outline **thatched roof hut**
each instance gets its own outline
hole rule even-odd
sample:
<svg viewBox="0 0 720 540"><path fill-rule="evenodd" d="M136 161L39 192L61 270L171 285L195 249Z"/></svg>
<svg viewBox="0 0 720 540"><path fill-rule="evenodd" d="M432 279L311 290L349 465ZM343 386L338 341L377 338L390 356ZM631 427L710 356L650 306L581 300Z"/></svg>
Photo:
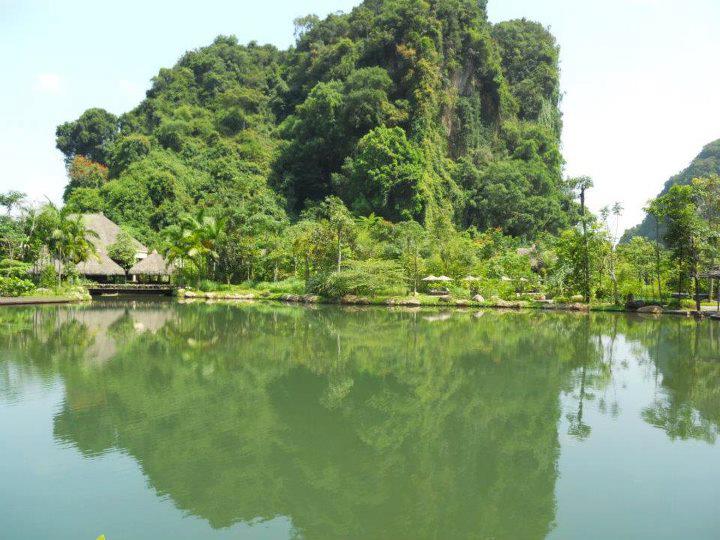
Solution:
<svg viewBox="0 0 720 540"><path fill-rule="evenodd" d="M450 278L446 276L437 276L431 275L422 279L422 281L427 282L446 282L454 281Z"/></svg>
<svg viewBox="0 0 720 540"><path fill-rule="evenodd" d="M76 269L78 274L86 276L103 276L107 277L112 276L125 276L125 272L123 268L112 260L107 254L98 251L97 255L91 255L87 260L76 265Z"/></svg>
<svg viewBox="0 0 720 540"><path fill-rule="evenodd" d="M101 213L85 214L80 216L85 227L96 234L87 238L95 246L96 254L91 254L87 260L76 265L76 270L78 274L100 280L116 276L124 277L126 274L124 269L109 257L108 250L117 240L122 230L119 226ZM52 264L59 273L62 264L56 260L52 260L45 247L31 272L36 275L45 267ZM132 237L132 243L136 251L135 256L136 261L141 261L148 256L148 248Z"/></svg>
<svg viewBox="0 0 720 540"><path fill-rule="evenodd" d="M118 235L123 231L118 225L101 213L82 214L82 221L86 228L97 234L97 238L91 236L90 240L95 246L99 253L106 254L109 247L117 241ZM136 258L141 259L147 256L148 252L148 248L133 238L132 242L136 250Z"/></svg>
<svg viewBox="0 0 720 540"><path fill-rule="evenodd" d="M172 274L174 269L173 265L167 263L167 261L155 250L147 256L135 264L128 272L129 275L160 276L168 276Z"/></svg>
<svg viewBox="0 0 720 540"><path fill-rule="evenodd" d="M98 254L91 254L87 260L76 265L75 269L79 275L94 277L126 276L124 269L103 253L98 251ZM29 273L35 275L40 274L43 269L47 266L52 265L56 272L66 272L69 270L59 260L51 258L45 249L39 258Z"/></svg>

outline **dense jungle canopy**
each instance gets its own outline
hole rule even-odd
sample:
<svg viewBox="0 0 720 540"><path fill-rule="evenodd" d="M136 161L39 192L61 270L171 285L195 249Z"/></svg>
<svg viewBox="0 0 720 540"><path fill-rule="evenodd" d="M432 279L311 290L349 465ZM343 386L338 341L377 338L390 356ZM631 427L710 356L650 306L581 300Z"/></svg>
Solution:
<svg viewBox="0 0 720 540"><path fill-rule="evenodd" d="M562 178L559 49L553 36L540 24L522 19L493 24L488 21L485 0L366 0L348 14L332 14L323 20L311 15L296 21L296 44L287 50L251 42L242 46L235 37L220 36L209 46L185 53L173 68L161 68L141 104L119 117L97 107L57 127L57 146L65 155L70 180L65 191L65 202L74 212L102 212L152 246L163 229L176 223L181 215L204 207L229 219L230 226L277 230L329 195L337 195L356 215L374 214L392 221L413 219L428 226L439 223L482 229L500 228L504 233L528 239L544 232L555 233L578 220L569 185Z"/></svg>

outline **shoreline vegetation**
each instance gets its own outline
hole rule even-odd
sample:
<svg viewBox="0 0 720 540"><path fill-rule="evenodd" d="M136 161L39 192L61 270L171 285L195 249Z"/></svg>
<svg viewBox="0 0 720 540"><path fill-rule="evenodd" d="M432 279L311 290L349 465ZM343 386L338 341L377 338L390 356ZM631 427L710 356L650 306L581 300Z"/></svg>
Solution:
<svg viewBox="0 0 720 540"><path fill-rule="evenodd" d="M296 43L285 51L220 35L211 45L185 53L173 67L161 69L138 107L119 116L95 107L56 128L56 147L64 155L68 178L61 206L28 204L23 193L12 191L0 196L0 296L31 297L41 290L88 284L161 283L205 292L301 302L355 303L593 310L702 312L702 302L720 297L720 169L713 144L703 152L703 167L690 167L682 180L646 206L656 234L620 240L621 203L610 205L595 215L588 209L594 183L588 176L566 177L561 147L559 46L547 27L524 19L496 23L489 22L484 1L408 2L397 0L366 0L348 13L296 19Z"/></svg>
<svg viewBox="0 0 720 540"><path fill-rule="evenodd" d="M245 287L226 287L221 289L206 291L190 288L179 288L174 291L174 298L181 303L222 301L227 302L273 302L290 304L386 307L391 308L489 309L522 310L569 311L582 313L599 312L633 313L647 315L674 315L678 316L708 318L720 320L720 311L714 311L709 303L703 304L704 309L699 312L693 309L664 306L653 304L640 307L631 307L608 303L584 303L580 301L528 300L507 300L497 297L482 300L477 294L474 298L454 297L450 295L435 295L420 293L416 295L356 295L350 294L334 298L314 294L275 292L265 289ZM84 286L71 286L57 291L37 289L31 294L20 296L0 296L0 307L14 306L91 303L93 298Z"/></svg>
<svg viewBox="0 0 720 540"><path fill-rule="evenodd" d="M650 305L635 309L608 303L587 304L580 302L565 302L521 300L510 301L495 297L488 300L480 300L421 294L414 296L368 296L348 295L338 298L330 298L312 294L298 294L275 292L265 290L244 288L232 290L204 291L180 288L175 292L179 302L210 301L253 302L257 301L302 304L320 304L327 305L419 308L464 309L469 308L527 310L568 311L585 313L600 312L631 313L649 315L673 315L689 317L698 316L698 312L691 309L676 309L655 305ZM716 312L702 310L702 316L713 318Z"/></svg>
<svg viewBox="0 0 720 540"><path fill-rule="evenodd" d="M14 295L0 295L0 306L21 305L65 304L75 303L90 302L92 298L86 287L78 284L73 286L65 286L53 289L47 288L36 288L24 294Z"/></svg>

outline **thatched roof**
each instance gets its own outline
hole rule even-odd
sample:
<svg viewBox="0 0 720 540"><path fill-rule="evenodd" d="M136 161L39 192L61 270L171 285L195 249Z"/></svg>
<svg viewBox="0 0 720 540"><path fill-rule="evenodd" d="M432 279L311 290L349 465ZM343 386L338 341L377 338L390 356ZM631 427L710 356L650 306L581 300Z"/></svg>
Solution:
<svg viewBox="0 0 720 540"><path fill-rule="evenodd" d="M116 263L105 254L98 250L98 255L90 255L87 261L77 264L76 267L78 274L89 276L125 276L125 272L123 268Z"/></svg>
<svg viewBox="0 0 720 540"><path fill-rule="evenodd" d="M104 253L98 252L97 255L91 253L87 261L77 264L75 268L78 274L88 276L125 276L125 270L117 264ZM50 257L45 248L33 267L28 273L38 275L46 266L51 265L54 267L56 272L60 272L64 265L58 260Z"/></svg>
<svg viewBox="0 0 720 540"><path fill-rule="evenodd" d="M128 272L131 275L164 276L172 274L174 269L172 265L168 264L166 260L154 249L153 252L145 258L136 263Z"/></svg>
<svg viewBox="0 0 720 540"><path fill-rule="evenodd" d="M101 213L93 213L91 214L85 214L81 215L83 223L87 229L94 231L98 237L91 237L89 240L96 246L98 253L106 254L109 246L115 243L122 229L115 223ZM148 253L148 248L133 238L133 245L138 253Z"/></svg>
<svg viewBox="0 0 720 540"><path fill-rule="evenodd" d="M711 278L716 279L720 278L720 267L711 270L702 274L701 273L701 277L707 278Z"/></svg>
<svg viewBox="0 0 720 540"><path fill-rule="evenodd" d="M97 253L89 256L88 260L75 266L79 275L92 276L125 276L124 269L108 257L108 248L117 241L117 237L123 231L120 227L101 213L93 213L91 214L84 214L80 216L85 227L95 233L98 237L92 236L88 239L95 246ZM61 265L59 261L51 259L45 248L31 273L39 273L41 269L50 264L54 265L56 271L60 271ZM132 243L136 251L137 258L143 258L148 252L148 248L132 237Z"/></svg>
<svg viewBox="0 0 720 540"><path fill-rule="evenodd" d="M432 275L431 275L422 279L422 281L429 282L447 282L454 281L450 278L446 276L439 276L439 277Z"/></svg>

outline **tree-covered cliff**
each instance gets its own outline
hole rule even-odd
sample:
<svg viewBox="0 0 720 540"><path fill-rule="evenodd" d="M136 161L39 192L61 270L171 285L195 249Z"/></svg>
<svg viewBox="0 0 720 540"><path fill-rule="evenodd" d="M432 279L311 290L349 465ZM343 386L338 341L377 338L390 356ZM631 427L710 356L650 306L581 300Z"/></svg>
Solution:
<svg viewBox="0 0 720 540"><path fill-rule="evenodd" d="M76 120L58 126L57 145L67 158L70 180L65 193L66 203L78 211L101 211L149 241L182 214L206 206L240 226L250 222L280 225L331 193L337 195L358 215L374 213L392 220L412 218L424 223L451 222L460 227L499 227L509 234L531 237L542 231L556 231L572 221L574 209L562 177L563 160L559 148L560 133L558 48L552 35L542 26L522 19L491 25L482 0L367 0L347 14L332 14L322 21L312 15L296 21L296 44L287 51L252 43L240 45L235 37L219 37L209 46L184 54L174 67L161 69L139 107L118 117L101 109L89 109Z"/></svg>
<svg viewBox="0 0 720 540"><path fill-rule="evenodd" d="M674 185L689 185L694 179L699 178L710 177L714 175L720 175L720 138L706 145L697 157L692 161L688 167L678 174L670 178L665 184L663 189L658 197L665 195ZM636 236L640 236L652 239L657 237L655 220L651 215L646 215L645 219L639 224L627 230L623 236L623 241L628 241ZM660 224L658 229L662 230L662 224Z"/></svg>

